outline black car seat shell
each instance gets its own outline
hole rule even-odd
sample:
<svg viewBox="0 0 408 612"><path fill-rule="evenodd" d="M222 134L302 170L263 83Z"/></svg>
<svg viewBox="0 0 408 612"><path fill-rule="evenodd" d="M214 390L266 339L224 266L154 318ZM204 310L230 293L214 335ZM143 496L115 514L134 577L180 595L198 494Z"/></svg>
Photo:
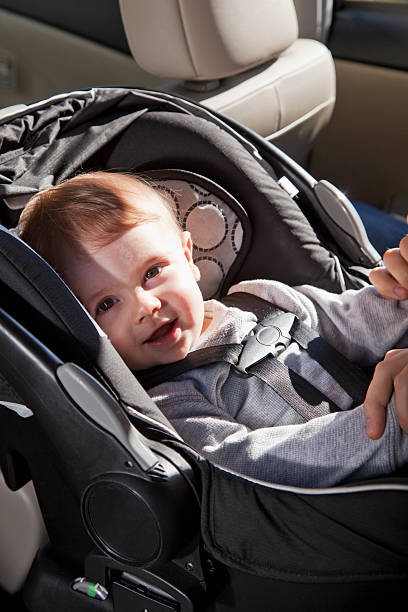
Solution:
<svg viewBox="0 0 408 612"><path fill-rule="evenodd" d="M107 587L109 594L100 609L122 611L138 605L185 610L245 610L250 599L253 610L265 610L273 597L277 609L287 610L320 609L342 610L348 601L374 606L402 593L408 578L405 506L408 488L406 474L320 491L280 486L249 479L204 461L185 445L113 349L108 340L51 267L7 229L0 230L0 279L2 287L0 306L0 371L3 376L0 441L3 471L9 487L18 491L32 477L51 545L38 555L23 589L27 607L34 612L53 609L58 601L68 610L90 610L97 602L70 587L80 574ZM0 158L1 220L6 227L14 227L21 207L32 193L86 169L127 170L156 178L159 187L178 193L185 182L187 198L204 197L211 215L213 210L240 231L239 242L227 233L221 247L230 239L233 253L219 279L206 285L209 295L222 296L233 281L267 274L293 284L309 282L337 291L366 284L367 270L377 264L378 255L338 223L326 223L327 212L316 197L316 183L273 147L245 130L178 97L140 90L107 88L66 94L15 113L2 121ZM275 181L285 174L296 187L293 198ZM6 403L23 405L30 413L24 419ZM187 223L192 205L180 202L180 214ZM282 248L290 260L282 267ZM214 259L223 256L215 243ZM196 250L195 256L202 259L204 251Z"/></svg>

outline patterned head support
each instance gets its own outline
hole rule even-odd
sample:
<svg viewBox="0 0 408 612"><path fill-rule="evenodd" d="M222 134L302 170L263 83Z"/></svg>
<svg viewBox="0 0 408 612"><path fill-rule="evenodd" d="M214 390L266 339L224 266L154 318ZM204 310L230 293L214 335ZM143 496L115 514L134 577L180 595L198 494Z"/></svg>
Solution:
<svg viewBox="0 0 408 612"><path fill-rule="evenodd" d="M243 254L243 245L247 242L244 227L241 216L243 212L236 201L226 192L221 192L218 186L197 175L192 175L188 178L159 178L156 173L148 173L154 180L157 188L162 190L166 193L174 207L175 213L182 229L190 232L194 246L193 258L201 273L201 279L199 283L204 299L216 298L221 294L234 265Z"/></svg>

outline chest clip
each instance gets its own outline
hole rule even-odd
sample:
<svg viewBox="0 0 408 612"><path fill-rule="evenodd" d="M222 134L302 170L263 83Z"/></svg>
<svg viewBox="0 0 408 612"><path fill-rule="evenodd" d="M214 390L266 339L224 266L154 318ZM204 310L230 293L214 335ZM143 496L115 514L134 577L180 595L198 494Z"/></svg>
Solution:
<svg viewBox="0 0 408 612"><path fill-rule="evenodd" d="M244 341L244 345L235 369L242 374L248 374L248 368L258 363L269 356L276 357L284 350L288 347L292 340L292 332L293 325L297 318L293 313L282 312L268 315L259 323L254 327Z"/></svg>

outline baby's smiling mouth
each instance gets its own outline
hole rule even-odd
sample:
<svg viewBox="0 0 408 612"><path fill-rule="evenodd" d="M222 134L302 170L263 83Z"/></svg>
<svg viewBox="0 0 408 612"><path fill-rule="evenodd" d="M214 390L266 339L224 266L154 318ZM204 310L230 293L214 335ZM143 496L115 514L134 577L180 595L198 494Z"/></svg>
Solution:
<svg viewBox="0 0 408 612"><path fill-rule="evenodd" d="M153 333L148 339L144 341L144 344L153 343L159 343L165 339L170 336L174 329L176 324L176 318L175 320L165 323L158 328Z"/></svg>

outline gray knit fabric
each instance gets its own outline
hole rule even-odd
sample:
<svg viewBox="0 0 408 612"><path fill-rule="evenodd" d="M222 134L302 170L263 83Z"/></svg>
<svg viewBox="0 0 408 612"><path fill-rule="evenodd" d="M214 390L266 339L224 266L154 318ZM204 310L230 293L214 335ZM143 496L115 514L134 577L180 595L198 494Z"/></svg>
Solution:
<svg viewBox="0 0 408 612"><path fill-rule="evenodd" d="M343 410L336 413L329 413L307 420L284 401L267 385L254 376L247 378L238 377L228 364L214 364L191 371L168 383L161 384L149 392L184 440L205 457L217 464L257 479L294 486L318 488L332 486L341 482L351 482L391 472L408 460L408 437L400 428L396 419L393 397L388 406L386 431L379 441L370 440L365 433L365 420L362 405L350 411L351 399L327 372L294 343L280 355L280 360L321 390ZM305 285L294 289L273 281L248 281L235 286L230 292L243 291L255 294L296 315L315 330L352 361L361 366L371 365L382 359L386 351L396 346L408 348L408 301L398 302L384 299L371 287L338 295ZM226 307L213 299L206 303L206 314L213 320L193 349L220 344L240 342L256 323L252 313Z"/></svg>

